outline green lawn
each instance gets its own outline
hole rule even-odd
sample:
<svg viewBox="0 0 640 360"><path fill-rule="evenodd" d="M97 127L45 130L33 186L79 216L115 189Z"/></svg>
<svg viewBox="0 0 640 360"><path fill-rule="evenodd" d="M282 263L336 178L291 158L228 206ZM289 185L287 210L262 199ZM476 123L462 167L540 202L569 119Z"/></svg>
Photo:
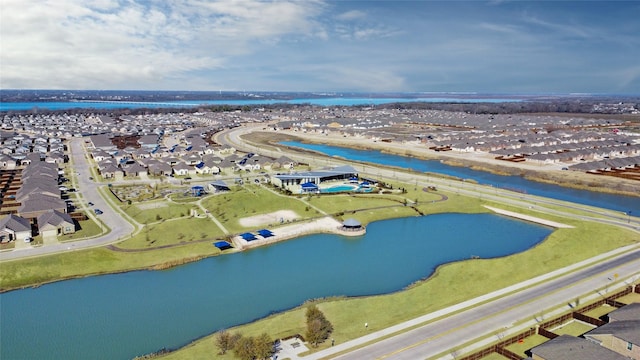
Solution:
<svg viewBox="0 0 640 360"><path fill-rule="evenodd" d="M326 212L346 211L342 218L354 217L365 224L387 218L446 212L488 212L482 205L486 204L576 226L572 229L557 229L544 242L525 252L498 259L478 259L441 266L428 280L419 282L398 293L370 297L325 299L317 304L333 324L335 331L332 335L337 344L366 334L362 324L369 323L369 331L375 331L554 270L637 241L637 234L611 226L558 217L538 212L533 209L522 209L441 191L429 192L406 185L406 193L398 194L347 196L343 195L292 197L275 193L263 187L251 184L223 194L207 196L201 202L230 232L237 233L248 230L239 224L240 218L286 209L293 210L303 218L319 216L315 206ZM209 218L181 218L194 204L167 204L143 210L136 205L124 205L124 210L139 222L150 224L135 236L120 243L118 247L131 250L154 249L149 251L121 252L100 248L3 263L0 275L0 288L4 290L67 278L179 264L187 260L221 253L210 243L224 234ZM266 331L273 339L304 332L304 308L296 308L237 328L245 335L258 335ZM165 357L171 359L209 358L218 352L209 336ZM534 341L525 340L526 350L536 345ZM401 205L380 209L369 209L388 205ZM447 196L448 201L438 201L442 195ZM403 207L404 199L411 203ZM418 199L417 207L410 206ZM173 246L169 248L157 249L162 246ZM91 224L87 224L87 230L91 230Z"/></svg>
<svg viewBox="0 0 640 360"><path fill-rule="evenodd" d="M603 304L603 305L586 312L582 313L585 315L594 318L599 318L603 316L616 309L615 307L605 304Z"/></svg>
<svg viewBox="0 0 640 360"><path fill-rule="evenodd" d="M165 264L179 264L185 262L184 259L191 259L220 254L220 251L209 242L187 245L158 250L131 253L112 251L104 248L76 251L54 255L25 259L18 261L11 261L3 262L0 277L0 289L4 290L44 283L71 277L81 277L85 276L126 271L137 269L150 268L157 266L164 267Z"/></svg>
<svg viewBox="0 0 640 360"><path fill-rule="evenodd" d="M90 237L96 236L102 233L101 227L94 221L89 219L90 220L86 220L78 222L79 226L75 233L66 235L58 235L58 240L62 242L69 241L74 241L79 240Z"/></svg>
<svg viewBox="0 0 640 360"><path fill-rule="evenodd" d="M163 220L173 219L183 217L189 217L191 209L199 209L195 204L189 204L175 203L164 200L155 200L153 201L136 203L129 205L122 205L121 207L125 212L128 215L141 224L146 224L156 222ZM192 202L196 200L191 197Z"/></svg>
<svg viewBox="0 0 640 360"><path fill-rule="evenodd" d="M264 214L268 214L280 210L292 210L303 219L309 218L322 215L315 210L295 197L278 194L258 185L246 185L242 187L235 188L230 192L212 196L203 199L202 204L214 216L232 233L238 233L246 231L246 227L240 225L239 221L241 218Z"/></svg>
<svg viewBox="0 0 640 360"><path fill-rule="evenodd" d="M636 293L631 293L615 300L627 304L638 302L640 303L640 294Z"/></svg>
<svg viewBox="0 0 640 360"><path fill-rule="evenodd" d="M549 330L559 335L565 335L580 336L596 327L580 321L573 320L561 325L562 326Z"/></svg>
<svg viewBox="0 0 640 360"><path fill-rule="evenodd" d="M197 218L190 217L158 222L147 225L136 235L117 244L118 247L126 249L141 249L154 248L179 244L186 244L199 241L208 240L213 240L224 237L223 231L212 221L208 217L204 218Z"/></svg>
<svg viewBox="0 0 640 360"><path fill-rule="evenodd" d="M549 339L541 335L536 334L531 336L524 339L522 343L515 343L510 345L506 347L506 349L519 355L525 358L526 356L525 351L526 351L534 347L542 344L549 340Z"/></svg>
<svg viewBox="0 0 640 360"><path fill-rule="evenodd" d="M493 353L491 354L481 358L481 360L505 360L509 359L497 353Z"/></svg>

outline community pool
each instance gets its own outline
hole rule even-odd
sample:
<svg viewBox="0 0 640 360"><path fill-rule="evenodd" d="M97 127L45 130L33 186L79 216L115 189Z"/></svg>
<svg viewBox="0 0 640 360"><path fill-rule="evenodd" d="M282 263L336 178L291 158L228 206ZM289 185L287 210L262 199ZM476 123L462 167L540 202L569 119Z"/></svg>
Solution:
<svg viewBox="0 0 640 360"><path fill-rule="evenodd" d="M320 193L328 193L349 192L371 192L375 189L372 187L366 187L358 185L344 184L336 185L326 188L320 189Z"/></svg>

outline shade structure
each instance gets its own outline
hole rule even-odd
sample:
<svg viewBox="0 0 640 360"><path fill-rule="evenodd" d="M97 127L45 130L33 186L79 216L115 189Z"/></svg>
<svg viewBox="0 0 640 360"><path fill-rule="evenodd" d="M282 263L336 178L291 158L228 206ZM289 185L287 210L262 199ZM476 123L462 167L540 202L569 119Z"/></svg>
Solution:
<svg viewBox="0 0 640 360"><path fill-rule="evenodd" d="M301 184L302 191L308 192L313 191L318 191L319 187L315 183L309 182Z"/></svg>
<svg viewBox="0 0 640 360"><path fill-rule="evenodd" d="M226 241L218 241L214 243L214 246L221 250L224 250L229 249L234 247L229 243Z"/></svg>
<svg viewBox="0 0 640 360"><path fill-rule="evenodd" d="M346 228L358 228L362 227L361 223L358 221L352 218L348 218L350 219L346 219L343 223L343 226Z"/></svg>
<svg viewBox="0 0 640 360"><path fill-rule="evenodd" d="M244 233L239 235L246 241L252 241L257 239L254 234L250 233Z"/></svg>
<svg viewBox="0 0 640 360"><path fill-rule="evenodd" d="M267 238L275 235L269 230L267 229L262 229L257 231L259 235L263 237L263 238Z"/></svg>
<svg viewBox="0 0 640 360"><path fill-rule="evenodd" d="M223 181L221 180L216 180L209 184L217 190L215 191L228 191L230 190L229 186Z"/></svg>

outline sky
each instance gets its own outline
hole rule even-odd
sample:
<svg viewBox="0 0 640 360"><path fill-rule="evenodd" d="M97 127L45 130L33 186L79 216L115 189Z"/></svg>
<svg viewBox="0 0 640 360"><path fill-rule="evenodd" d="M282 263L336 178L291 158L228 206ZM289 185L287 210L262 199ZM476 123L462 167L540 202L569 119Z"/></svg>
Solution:
<svg viewBox="0 0 640 360"><path fill-rule="evenodd" d="M544 93L595 93L640 94L640 1L400 1L298 0L292 1L214 0L0 0L0 89L186 90L229 91L389 92L465 92L531 94Z"/></svg>

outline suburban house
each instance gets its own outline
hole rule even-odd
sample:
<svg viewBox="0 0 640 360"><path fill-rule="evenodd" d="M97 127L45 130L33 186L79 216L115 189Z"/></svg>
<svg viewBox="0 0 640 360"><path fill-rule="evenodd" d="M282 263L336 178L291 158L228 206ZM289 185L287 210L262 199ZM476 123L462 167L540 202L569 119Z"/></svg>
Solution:
<svg viewBox="0 0 640 360"><path fill-rule="evenodd" d="M28 219L12 214L10 214L0 220L0 242L3 243L13 241L24 241L32 236L32 232L31 225Z"/></svg>
<svg viewBox="0 0 640 360"><path fill-rule="evenodd" d="M608 323L590 331L583 335L586 339L598 344L603 347L624 355L624 357L633 359L640 360L640 317L637 316L640 311L638 311L640 304L634 304L636 319L612 320ZM610 319L615 319L615 314L613 318L610 315ZM618 310L623 310L625 307Z"/></svg>
<svg viewBox="0 0 640 360"><path fill-rule="evenodd" d="M568 335L561 335L557 337L531 349L532 357L533 360L601 360L605 359L610 360L628 360L628 358L616 352L599 345L591 341L581 338Z"/></svg>
<svg viewBox="0 0 640 360"><path fill-rule="evenodd" d="M56 237L60 234L68 234L75 233L75 224L69 214L59 212L55 210L50 210L38 216L37 221L39 234L43 236L43 238Z"/></svg>

